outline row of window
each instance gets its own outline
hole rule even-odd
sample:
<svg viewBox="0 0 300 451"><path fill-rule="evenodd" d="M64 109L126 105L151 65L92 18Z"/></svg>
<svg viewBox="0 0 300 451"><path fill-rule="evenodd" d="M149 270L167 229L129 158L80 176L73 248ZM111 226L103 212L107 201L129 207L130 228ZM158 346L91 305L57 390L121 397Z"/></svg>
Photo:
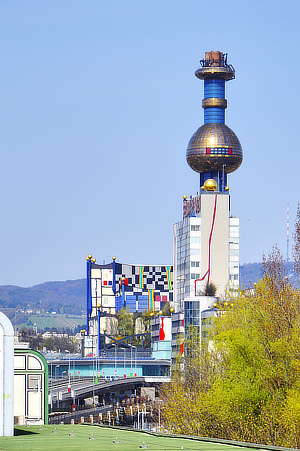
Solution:
<svg viewBox="0 0 300 451"><path fill-rule="evenodd" d="M230 148L206 148L206 154L209 155L232 155L232 149Z"/></svg>
<svg viewBox="0 0 300 451"><path fill-rule="evenodd" d="M194 279L192 280L198 279L200 278L200 274L198 273L193 273L189 274L185 274L185 280L187 280Z"/></svg>
<svg viewBox="0 0 300 451"><path fill-rule="evenodd" d="M183 257L191 255L200 255L201 253L201 249L197 248L199 249L190 249L179 251L177 253L177 259L183 258Z"/></svg>
<svg viewBox="0 0 300 451"><path fill-rule="evenodd" d="M192 262L187 262L178 264L177 267L178 271L182 271L189 268L190 267L195 268L193 267L199 268L200 266L200 261L190 261Z"/></svg>
<svg viewBox="0 0 300 451"><path fill-rule="evenodd" d="M239 256L231 256L230 254L229 258L229 262L239 262Z"/></svg>
<svg viewBox="0 0 300 451"><path fill-rule="evenodd" d="M184 257L201 255L201 249L197 248L199 249L189 249L177 252L177 258L178 262L184 258ZM232 257L238 257L239 255L239 248L235 248L229 247L229 256ZM188 267L188 263L181 263L178 265L178 269L181 270ZM194 267L198 267L200 266L200 262L191 262L191 266Z"/></svg>
<svg viewBox="0 0 300 451"><path fill-rule="evenodd" d="M201 242L201 238L199 237L193 237L193 236L189 238L184 238L184 239L179 241L177 245L179 247L183 247L190 244L191 243L199 243Z"/></svg>
<svg viewBox="0 0 300 451"><path fill-rule="evenodd" d="M183 228L178 228L177 231L177 236L179 237L183 235L188 233L189 229L185 227Z"/></svg>

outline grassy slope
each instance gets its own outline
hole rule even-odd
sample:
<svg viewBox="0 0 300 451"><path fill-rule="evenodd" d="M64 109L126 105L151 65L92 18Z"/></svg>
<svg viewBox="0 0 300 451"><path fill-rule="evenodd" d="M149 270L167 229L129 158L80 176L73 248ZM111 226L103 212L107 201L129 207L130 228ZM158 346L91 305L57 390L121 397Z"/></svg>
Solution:
<svg viewBox="0 0 300 451"><path fill-rule="evenodd" d="M42 314L44 315L29 315L29 318L32 324L33 325L28 325L28 323L24 323L18 324L18 329L20 330L23 328L29 328L31 329L37 327L37 330L45 330L47 327L52 328L56 328L58 331L64 329L70 329L74 330L77 325L82 326L86 324L86 318L82 316L74 316L61 314L51 315Z"/></svg>
<svg viewBox="0 0 300 451"><path fill-rule="evenodd" d="M13 437L8 437L0 438L0 449L3 450L63 450L82 450L86 449L93 450L109 451L116 448L121 451L137 451L143 443L151 450L170 450L174 451L183 449L186 450L217 451L229 451L233 450L237 451L246 449L242 447L177 438L149 435L141 432L113 429L89 425L60 425L56 426L57 433L53 433L54 425L43 426L40 432L38 426L24 427L19 427L15 429L17 433L24 433L27 435L20 435ZM122 444L112 444L116 437L116 435ZM74 436L68 436L72 429L76 435ZM93 433L94 440L89 438Z"/></svg>

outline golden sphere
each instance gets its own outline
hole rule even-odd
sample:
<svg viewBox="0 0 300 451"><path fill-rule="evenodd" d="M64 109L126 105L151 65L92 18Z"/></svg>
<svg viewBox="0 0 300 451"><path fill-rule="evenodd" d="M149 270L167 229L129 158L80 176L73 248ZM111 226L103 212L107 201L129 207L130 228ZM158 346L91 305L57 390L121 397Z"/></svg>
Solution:
<svg viewBox="0 0 300 451"><path fill-rule="evenodd" d="M229 191L229 187L227 185L225 188L225 191Z"/></svg>
<svg viewBox="0 0 300 451"><path fill-rule="evenodd" d="M203 186L201 186L201 190L205 190L205 187Z"/></svg>
<svg viewBox="0 0 300 451"><path fill-rule="evenodd" d="M235 305L232 303L231 302L230 307L233 307Z"/></svg>
<svg viewBox="0 0 300 451"><path fill-rule="evenodd" d="M89 259L92 259L92 255L90 253L88 256Z"/></svg>
<svg viewBox="0 0 300 451"><path fill-rule="evenodd" d="M189 142L186 155L187 162L192 169L198 173L216 171L222 171L225 163L225 172L230 173L238 169L242 162L243 158L243 154L241 145L237 136L227 125L219 123L206 123L197 130L192 137ZM231 148L232 152L230 155L224 154L207 154L208 148Z"/></svg>
<svg viewBox="0 0 300 451"><path fill-rule="evenodd" d="M170 312L173 313L175 312L173 311L175 311L173 307L171 309L170 307Z"/></svg>
<svg viewBox="0 0 300 451"><path fill-rule="evenodd" d="M186 200L187 198L186 194L185 196L184 194L183 199Z"/></svg>
<svg viewBox="0 0 300 451"><path fill-rule="evenodd" d="M86 257L87 262L89 259L89 257Z"/></svg>
<svg viewBox="0 0 300 451"><path fill-rule="evenodd" d="M96 258L93 258L92 261L94 264L96 262Z"/></svg>
<svg viewBox="0 0 300 451"><path fill-rule="evenodd" d="M214 303L213 306L215 309L217 307L217 303Z"/></svg>
<svg viewBox="0 0 300 451"><path fill-rule="evenodd" d="M121 281L123 282L127 279L124 277L125 276L121 277Z"/></svg>
<svg viewBox="0 0 300 451"><path fill-rule="evenodd" d="M160 315L162 315L163 312L161 310L157 313Z"/></svg>
<svg viewBox="0 0 300 451"><path fill-rule="evenodd" d="M228 302L224 302L224 306L227 307L228 306Z"/></svg>
<svg viewBox="0 0 300 451"><path fill-rule="evenodd" d="M210 191L214 192L217 188L217 184L215 180L213 179L207 179L204 184L204 188L206 191Z"/></svg>
<svg viewBox="0 0 300 451"><path fill-rule="evenodd" d="M116 257L114 256L113 255L112 260L116 260Z"/></svg>

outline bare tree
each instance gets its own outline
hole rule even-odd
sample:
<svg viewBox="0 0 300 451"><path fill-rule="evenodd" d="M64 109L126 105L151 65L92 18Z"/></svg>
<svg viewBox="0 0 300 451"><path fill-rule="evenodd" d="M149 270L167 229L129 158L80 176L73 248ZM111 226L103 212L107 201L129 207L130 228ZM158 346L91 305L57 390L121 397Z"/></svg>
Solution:
<svg viewBox="0 0 300 451"><path fill-rule="evenodd" d="M300 203L298 203L296 218L295 222L294 241L293 251L294 263L294 269L299 279L300 277Z"/></svg>

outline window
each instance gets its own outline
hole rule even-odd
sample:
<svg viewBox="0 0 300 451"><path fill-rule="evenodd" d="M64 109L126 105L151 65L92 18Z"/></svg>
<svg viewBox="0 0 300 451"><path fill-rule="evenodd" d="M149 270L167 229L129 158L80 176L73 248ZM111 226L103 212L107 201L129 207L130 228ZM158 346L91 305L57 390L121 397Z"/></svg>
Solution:
<svg viewBox="0 0 300 451"><path fill-rule="evenodd" d="M209 155L232 155L232 148L226 148L222 147L224 148L206 148L206 154Z"/></svg>
<svg viewBox="0 0 300 451"><path fill-rule="evenodd" d="M200 225L191 225L191 231L200 231Z"/></svg>

